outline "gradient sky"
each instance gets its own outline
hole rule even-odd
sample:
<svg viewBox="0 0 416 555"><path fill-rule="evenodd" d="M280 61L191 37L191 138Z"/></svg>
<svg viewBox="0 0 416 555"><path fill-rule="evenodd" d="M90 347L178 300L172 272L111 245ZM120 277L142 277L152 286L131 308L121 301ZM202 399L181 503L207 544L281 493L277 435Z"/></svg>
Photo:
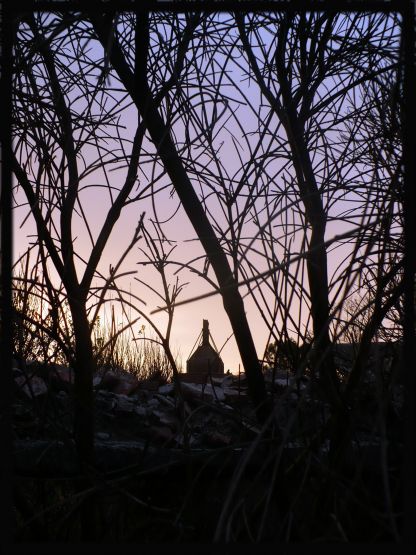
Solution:
<svg viewBox="0 0 416 555"><path fill-rule="evenodd" d="M249 82L235 64L229 60L229 76L224 78L231 104L236 111L235 119L228 120L225 115L216 122L217 135L214 140L219 150L222 169L217 178L228 175L240 180L241 174L241 163L249 160L249 145L256 143L257 138L243 137L242 131L256 131L258 113L266 109L260 105L259 90L253 81ZM184 364L202 327L202 319L208 319L215 343L219 349L232 333L220 296L215 296L177 307L175 313L171 345L174 353L179 352ZM183 210L179 206L176 194L171 194L171 186L165 175L161 182L168 188L156 195L155 199L159 220L168 220L172 215L172 220L163 226L166 236L176 247L169 260L184 263L203 254L194 232ZM148 229L151 230L150 220L153 216L154 207L148 197L125 208L116 226L101 260L100 269L106 275L110 264L114 265L118 257L130 240L141 214L145 212ZM119 286L143 299L147 305L138 303L138 307L148 314L162 304L152 292L133 278L137 277L159 290L161 283L156 271L137 263L145 259L138 248L146 246L142 239L126 259L120 271L138 271L119 280ZM109 206L109 198L104 188L96 186L105 184L104 176L98 170L81 181L84 188L80 196L87 215L88 222L95 235L98 231ZM31 217L20 227L28 209L20 208L14 211L14 256L16 260L24 252L32 234L36 234ZM247 296L245 303L248 321L251 327L259 358L261 358L268 339L268 330L252 300ZM121 92L114 95L124 108L121 117L123 140L128 151L128 141L133 138L137 116L136 110ZM178 273L181 283L188 282L178 301L212 290L210 286L194 273L184 270ZM226 344L221 353L226 368L237 373L240 359L235 342L232 337ZM150 151L141 158L139 172L139 190L149 181L152 169L152 145L145 141L144 147ZM75 248L81 256L88 256L90 245L85 226L77 225ZM267 167L267 176L276 176L276 190L283 186L283 176L290 176L290 172L280 172L283 162L274 159ZM352 246L344 245L329 257L329 275L335 275L340 262L348 253ZM109 175L114 186L118 186L124 179L126 169L114 163L113 171ZM344 222L335 220L328 225L327 238L345 231L349 228ZM264 260L251 249L250 257L259 272L266 268ZM210 197L209 206L220 222L224 220L221 215L218 199ZM82 152L87 165L97 156L92 146L85 146ZM184 138L184 129L180 121L174 125L175 136L179 142ZM160 313L149 316L163 329L166 325L166 317ZM345 198L334 204L333 216L344 207ZM135 326L134 331L137 335L142 324L146 324L146 334L150 327L142 318ZM244 236L251 237L254 227L247 222ZM91 42L92 56L100 56L99 47ZM299 303L295 299L291 308L295 314L299 309ZM173 265L169 271L172 283L175 278L173 272L179 267ZM265 303L272 302L271 292L265 292ZM294 250L299 247L300 236L296 236L293 245ZM77 104L80 110L85 100L80 95ZM254 107L244 106L245 98L251 102ZM124 317L118 312L119 323L124 323ZM273 40L266 33L264 37L265 42ZM201 169L207 158L201 155ZM260 198L258 206L260 210L265 207ZM212 117L212 102L207 115ZM99 279L93 281L93 286L99 286ZM204 260L196 265L202 270ZM306 322L306 312L299 319ZM233 140L232 134L241 142L237 143ZM292 213L294 223L299 217ZM106 318L110 313L109 305L106 310ZM223 59L218 56L218 64L223 63ZM278 123L272 120L271 129ZM110 83L118 83L114 79Z"/></svg>

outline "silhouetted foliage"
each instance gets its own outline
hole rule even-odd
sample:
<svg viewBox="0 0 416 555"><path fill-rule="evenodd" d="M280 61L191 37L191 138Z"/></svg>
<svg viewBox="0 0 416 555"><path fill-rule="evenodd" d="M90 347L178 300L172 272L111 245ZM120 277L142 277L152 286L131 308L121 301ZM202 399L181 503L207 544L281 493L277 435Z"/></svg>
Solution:
<svg viewBox="0 0 416 555"><path fill-rule="evenodd" d="M190 13L101 10L86 5L77 12L25 13L20 17L14 51L13 107L15 208L22 226L29 219L37 231L28 249L23 275L15 277L15 351L23 360L29 356L67 362L75 370L73 434L83 478L73 491L66 483L50 492L51 502L67 494L64 506L80 515L72 529L67 515L59 515L60 526L38 524L40 537L93 539L99 533L106 539L144 539L239 541L341 541L399 540L401 536L401 462L403 443L398 430L402 417L402 385L380 364L368 369L374 341L382 337L401 342L403 319L403 216L401 22L399 14L348 12ZM164 465L166 490L159 465L149 470L139 460L137 477L124 468L117 477L96 474L94 432L94 376L98 365L135 367L135 356L148 358L145 372L163 382L172 375L175 398L163 401L179 414L182 462ZM202 395L193 409L184 397L171 341L174 312L183 291L182 275L193 277L211 288L204 296L220 295L244 366L232 407L217 398L208 408L231 419L240 432L235 445L217 429L215 439L224 446L192 462L192 419L208 407ZM284 370L294 378L282 387L271 371L266 382L252 334L260 320L268 335L263 358L267 368ZM163 329L155 324L140 295L123 287L123 278L134 274L142 294L153 296L166 317ZM119 258L103 268L106 250L114 237L124 238L124 215L133 214L134 225L124 245L117 243ZM184 219L190 223L198 254L176 248L174 232ZM122 328L100 329L100 314L108 303L118 303L123 316ZM22 490L19 505L20 525L31 519L39 492ZM337 343L347 339L357 344L352 358L341 372L337 358ZM134 331L139 320L152 330L145 340ZM121 506L124 512L118 528L106 527ZM119 497L105 515L110 487ZM208 495L210 518L200 522ZM151 268L153 279L139 272ZM139 269L124 270L129 262ZM146 451L154 438L146 437ZM251 403L241 403L247 392Z"/></svg>

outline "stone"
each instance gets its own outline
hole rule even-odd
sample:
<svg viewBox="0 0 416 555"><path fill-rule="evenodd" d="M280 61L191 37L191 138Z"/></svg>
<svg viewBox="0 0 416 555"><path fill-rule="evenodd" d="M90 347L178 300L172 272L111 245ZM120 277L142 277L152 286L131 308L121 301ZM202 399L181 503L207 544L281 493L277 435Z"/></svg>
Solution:
<svg viewBox="0 0 416 555"><path fill-rule="evenodd" d="M114 393L119 394L130 395L137 391L139 387L140 383L136 377L132 375L124 375L119 378L118 384L117 382L112 390Z"/></svg>
<svg viewBox="0 0 416 555"><path fill-rule="evenodd" d="M224 391L219 387L212 387L212 385L208 384L207 385L187 383L182 383L182 388L183 394L185 399L199 399L211 402L215 400L220 401L224 401L225 399Z"/></svg>
<svg viewBox="0 0 416 555"><path fill-rule="evenodd" d="M229 436L217 431L210 431L212 432L207 432L203 434L203 441L207 446L212 447L221 447L225 446L230 445L231 439Z"/></svg>
<svg viewBox="0 0 416 555"><path fill-rule="evenodd" d="M221 402L225 400L224 390L220 387L212 386L211 384L207 384L203 390L204 394L209 393L207 394L212 395L213 400L219 401Z"/></svg>
<svg viewBox="0 0 416 555"><path fill-rule="evenodd" d="M119 377L115 375L115 373L110 370L108 370L104 372L100 378L100 381L98 385L99 388L108 391L113 391L113 390L117 385L119 381Z"/></svg>
<svg viewBox="0 0 416 555"><path fill-rule="evenodd" d="M237 389L233 389L233 388L228 387L223 389L224 394L226 399L230 399L238 398L240 395L239 391ZM245 394L241 394L245 396L247 395Z"/></svg>
<svg viewBox="0 0 416 555"><path fill-rule="evenodd" d="M210 379L209 375L207 379L209 384L210 383L212 382L215 385L222 386L224 379L223 377L216 377L212 376Z"/></svg>
<svg viewBox="0 0 416 555"><path fill-rule="evenodd" d="M36 397L44 395L48 392L48 388L44 380L37 376L27 377L23 375L15 377L15 382L24 393L30 398Z"/></svg>
<svg viewBox="0 0 416 555"><path fill-rule="evenodd" d="M175 435L172 431L168 426L151 426L149 429L149 438L154 441L158 443L162 442L164 444L170 444L175 440Z"/></svg>
<svg viewBox="0 0 416 555"><path fill-rule="evenodd" d="M140 406L134 406L134 410L135 414L136 414L141 417L146 417L147 413L147 411L144 407Z"/></svg>
<svg viewBox="0 0 416 555"><path fill-rule="evenodd" d="M149 379L150 380L145 380L141 382L140 381L139 387L148 391L158 391L159 387L159 383L158 381Z"/></svg>
<svg viewBox="0 0 416 555"><path fill-rule="evenodd" d="M101 375L97 375L94 379L94 387L102 389L118 394L129 395L136 393L140 385L140 383L136 376L132 374L125 373L118 375L111 370L106 370Z"/></svg>
<svg viewBox="0 0 416 555"><path fill-rule="evenodd" d="M202 389L200 385L198 384L188 383L182 382L181 386L184 399L190 401L197 399L201 400L203 398L202 393Z"/></svg>
<svg viewBox="0 0 416 555"><path fill-rule="evenodd" d="M55 368L52 368L50 372L50 376L53 381L54 378L59 380L68 384L73 384L74 382L74 372L72 368L69 368L65 366L55 366Z"/></svg>
<svg viewBox="0 0 416 555"><path fill-rule="evenodd" d="M159 423L163 425L168 426L171 430L176 431L180 428L180 423L178 419L174 414L167 412L159 410L155 410L152 412L152 416L156 417Z"/></svg>
<svg viewBox="0 0 416 555"><path fill-rule="evenodd" d="M155 394L154 398L158 400L162 404L170 408L174 408L175 406L175 401L170 398L163 395Z"/></svg>
<svg viewBox="0 0 416 555"><path fill-rule="evenodd" d="M96 406L103 411L106 412L112 411L115 408L116 404L113 394L101 390L97 392L95 399Z"/></svg>
<svg viewBox="0 0 416 555"><path fill-rule="evenodd" d="M159 403L158 399L154 398L151 398L151 399L147 401L147 408L151 410L155 408L159 407Z"/></svg>
<svg viewBox="0 0 416 555"><path fill-rule="evenodd" d="M173 393L174 391L174 385L172 384L165 384L163 385L158 387L158 393L161 395L168 395Z"/></svg>
<svg viewBox="0 0 416 555"><path fill-rule="evenodd" d="M238 377L236 380L236 377L232 375L226 375L223 380L222 382L222 386L225 387L229 387L233 385L238 379Z"/></svg>
<svg viewBox="0 0 416 555"><path fill-rule="evenodd" d="M13 418L16 419L23 421L33 420L33 414L31 410L26 406L22 404L17 404L13 405Z"/></svg>
<svg viewBox="0 0 416 555"><path fill-rule="evenodd" d="M98 440L109 440L111 436L110 435L109 433L105 432L97 432L95 435Z"/></svg>
<svg viewBox="0 0 416 555"><path fill-rule="evenodd" d="M115 405L114 409L116 413L130 413L134 412L135 406L134 402L126 395L124 394L114 394L114 397Z"/></svg>

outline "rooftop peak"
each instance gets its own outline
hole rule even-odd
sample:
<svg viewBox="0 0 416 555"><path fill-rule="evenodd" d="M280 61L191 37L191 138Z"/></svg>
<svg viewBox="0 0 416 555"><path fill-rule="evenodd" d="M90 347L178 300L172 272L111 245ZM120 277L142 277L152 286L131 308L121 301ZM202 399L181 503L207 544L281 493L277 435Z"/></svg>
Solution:
<svg viewBox="0 0 416 555"><path fill-rule="evenodd" d="M208 320L203 319L202 340L202 345L209 345L209 324Z"/></svg>

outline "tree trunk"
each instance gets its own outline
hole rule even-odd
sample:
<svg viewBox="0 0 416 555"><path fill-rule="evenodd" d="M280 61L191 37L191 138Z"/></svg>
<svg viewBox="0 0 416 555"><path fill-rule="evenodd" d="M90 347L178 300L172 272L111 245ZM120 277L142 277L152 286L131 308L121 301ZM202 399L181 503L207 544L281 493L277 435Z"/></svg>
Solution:
<svg viewBox="0 0 416 555"><path fill-rule="evenodd" d="M319 374L318 382L324 392L327 399L336 410L340 409L342 404L339 395L338 384L333 357L332 345L329 334L329 323L330 319L329 306L329 292L327 262L327 255L325 243L326 216L314 174L303 132L303 127L293 107L284 105L282 109L285 115L283 123L286 130L293 155L293 162L298 182L299 191L305 210L305 214L311 229L311 236L309 248L307 255L307 269L311 300L311 306L314 340L314 355L313 367Z"/></svg>
<svg viewBox="0 0 416 555"><path fill-rule="evenodd" d="M78 455L82 464L86 468L94 463L93 443L94 433L94 408L93 385L94 366L95 364L89 324L84 303L80 299L75 300L70 298L70 306L75 338L75 357L74 380L74 432Z"/></svg>
<svg viewBox="0 0 416 555"><path fill-rule="evenodd" d="M264 422L270 413L263 376L244 308L244 304L227 258L217 237L196 194L171 137L169 128L160 115L156 103L148 86L146 71L149 32L147 14L140 14L137 19L136 40L136 74L132 73L115 39L108 54L112 65L135 103L187 215L190 220L212 266L220 287L224 306L232 327L246 375L250 396L260 422ZM106 50L112 23L108 20L99 21L91 15L95 31L102 45Z"/></svg>
<svg viewBox="0 0 416 555"><path fill-rule="evenodd" d="M281 23L275 58L275 64L281 95L281 99L273 94L272 90L266 84L245 31L243 16L236 14L236 20L242 42L251 68L262 92L285 129L292 156L300 196L305 209L306 218L311 230L310 248L307 254L307 269L311 300L311 309L315 344L314 349L313 368L319 371L319 382L325 396L334 408L340 406L340 402L329 334L329 308L326 248L324 242L325 238L326 216L312 166L304 134L303 118L297 112L291 83L288 78L288 70L285 57L288 23Z"/></svg>
<svg viewBox="0 0 416 555"><path fill-rule="evenodd" d="M85 491L94 484L95 455L94 448L94 408L93 379L95 363L93 352L90 329L85 306L85 300L69 293L68 295L75 337L75 356L73 401L74 405L74 434L76 450L83 478L79 482L79 492ZM81 502L80 517L82 539L88 541L96 541L96 504L94 495L90 495Z"/></svg>

